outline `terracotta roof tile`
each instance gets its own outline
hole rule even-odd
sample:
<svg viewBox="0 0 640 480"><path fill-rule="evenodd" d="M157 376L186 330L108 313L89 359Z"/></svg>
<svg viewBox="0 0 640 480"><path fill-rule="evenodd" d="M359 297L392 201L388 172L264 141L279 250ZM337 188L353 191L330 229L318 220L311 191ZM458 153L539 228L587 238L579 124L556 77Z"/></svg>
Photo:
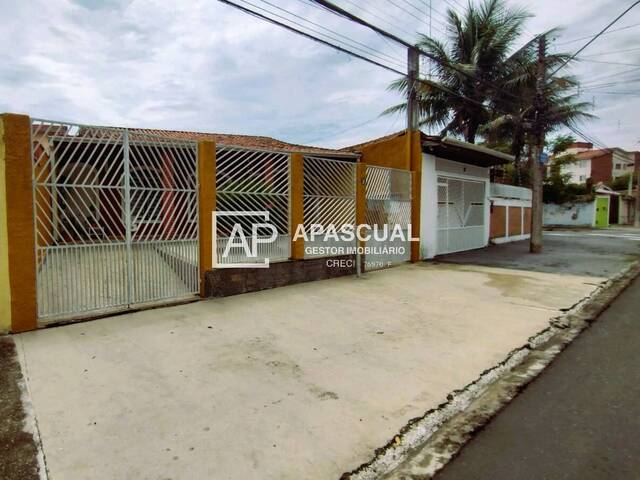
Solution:
<svg viewBox="0 0 640 480"><path fill-rule="evenodd" d="M197 132L165 130L145 129L132 129L137 132L169 138L191 140L211 140L224 145L252 148L279 150L291 152L341 154L340 150L294 144L281 141L270 137L245 135Z"/></svg>

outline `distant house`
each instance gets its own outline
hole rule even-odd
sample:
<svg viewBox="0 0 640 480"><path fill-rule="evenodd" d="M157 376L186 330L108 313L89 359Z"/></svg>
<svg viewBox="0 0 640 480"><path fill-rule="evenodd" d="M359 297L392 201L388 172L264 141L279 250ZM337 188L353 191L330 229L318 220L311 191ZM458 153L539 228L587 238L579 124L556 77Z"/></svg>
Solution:
<svg viewBox="0 0 640 480"><path fill-rule="evenodd" d="M640 160L640 152L629 152L617 147L605 149L594 149L592 143L582 142L574 142L566 151L552 159L551 162L557 161L567 154L574 154L577 158L577 161L561 165L561 174L570 174L570 181L573 183L585 183L589 178L595 184L602 182L608 182L617 177L633 172L635 159Z"/></svg>

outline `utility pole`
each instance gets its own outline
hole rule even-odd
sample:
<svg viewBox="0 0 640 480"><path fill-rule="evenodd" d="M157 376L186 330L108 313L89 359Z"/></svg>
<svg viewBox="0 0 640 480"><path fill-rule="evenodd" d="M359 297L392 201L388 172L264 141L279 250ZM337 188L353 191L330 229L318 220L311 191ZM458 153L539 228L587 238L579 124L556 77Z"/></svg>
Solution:
<svg viewBox="0 0 640 480"><path fill-rule="evenodd" d="M634 226L640 228L640 153L636 152L634 155L634 171L636 179L636 187L634 221Z"/></svg>
<svg viewBox="0 0 640 480"><path fill-rule="evenodd" d="M420 57L419 52L416 48L409 47L407 53L407 104L407 130L412 132L418 130L418 112L417 89L419 70L419 61Z"/></svg>
<svg viewBox="0 0 640 480"><path fill-rule="evenodd" d="M536 94L534 100L534 106L535 116L533 125L531 131L533 138L530 166L530 173L532 188L532 202L530 248L531 253L542 253L542 236L543 208L542 195L543 193L541 165L541 157L544 146L545 135L546 109L545 89L546 85L546 36L542 35L539 40L537 77L536 86Z"/></svg>

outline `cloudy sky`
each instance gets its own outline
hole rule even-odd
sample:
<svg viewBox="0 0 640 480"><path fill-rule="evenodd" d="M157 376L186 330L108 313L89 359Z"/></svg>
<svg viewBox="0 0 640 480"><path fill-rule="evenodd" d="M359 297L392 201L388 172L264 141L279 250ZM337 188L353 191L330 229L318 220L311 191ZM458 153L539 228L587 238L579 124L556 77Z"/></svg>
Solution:
<svg viewBox="0 0 640 480"><path fill-rule="evenodd" d="M385 88L397 75L249 16L215 0L0 0L0 111L29 113L32 117L92 124L267 135L292 142L342 147L404 128L404 117L379 115L384 109L402 100ZM581 127L604 145L640 150L640 42L640 5L613 28L618 30L604 36L584 53L583 61L572 70L584 81L583 100L594 102L597 119ZM553 43L554 50L574 51L630 4L630 0L538 0L525 4L535 15L528 24L526 36L555 27L564 27ZM413 42L418 31L441 37L443 14L451 6L459 10L466 0L431 0L432 18L430 28L427 11L430 0L335 0L339 5ZM401 70L406 58L404 50L377 35L331 15L306 0L248 0L254 4L286 17L280 7L299 16L288 18L343 42L348 38L386 64Z"/></svg>

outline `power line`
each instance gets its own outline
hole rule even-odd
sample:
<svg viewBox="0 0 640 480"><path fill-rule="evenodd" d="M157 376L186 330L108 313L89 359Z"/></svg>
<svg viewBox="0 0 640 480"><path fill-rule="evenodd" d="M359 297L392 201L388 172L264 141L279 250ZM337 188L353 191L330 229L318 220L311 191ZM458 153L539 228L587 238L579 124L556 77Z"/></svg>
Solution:
<svg viewBox="0 0 640 480"><path fill-rule="evenodd" d="M358 41L344 35L315 22L307 19L290 11L276 5L275 5L267 0L259 0L264 3L279 10L288 14L305 22L318 27L333 34L343 38L355 45L359 45L370 51L374 52L373 56L382 60L384 59L381 56L387 57L393 63L400 66L404 65L403 61L398 59ZM327 36L331 39L339 41L336 37ZM275 15L277 14L270 12ZM316 31L315 33L320 33ZM282 18L284 17L278 16Z"/></svg>
<svg viewBox="0 0 640 480"><path fill-rule="evenodd" d="M640 64L625 63L621 62L602 61L594 60L582 59L578 59L578 61L586 62L589 63L606 64L610 65L631 66L635 66L640 67Z"/></svg>
<svg viewBox="0 0 640 480"><path fill-rule="evenodd" d="M372 24L327 0L311 0L330 9L335 15L346 18L356 23L366 27L393 40L409 49L415 49L421 54L429 58L437 63L461 74L472 80L491 86L495 91L511 97L515 99L520 99L517 95L511 93L505 90L488 80L480 78L449 62L445 61L426 51L410 43L403 39Z"/></svg>
<svg viewBox="0 0 640 480"><path fill-rule="evenodd" d="M390 66L384 64L324 39L315 36L286 23L280 21L266 15L262 14L230 0L218 0L221 2L238 9L257 18L264 20L298 34L304 37L339 51L355 57L404 77L406 74ZM433 83L422 80L418 80L418 82L427 84L441 91L460 98L468 102L494 111L498 110L481 102L449 89L440 85L434 85ZM256 6L245 0L242 0L246 3L267 12L273 13ZM294 24L296 23L289 20L287 20ZM387 36L391 34L385 32Z"/></svg>
<svg viewBox="0 0 640 480"><path fill-rule="evenodd" d="M424 15L428 16L429 20L433 22L437 21L440 25L446 28L446 24L440 20L436 20L436 19L432 17L432 13L430 11L426 11L419 8L413 3L408 0L401 0L405 3L410 6L418 12L423 15ZM436 28L439 32L446 35L446 33L439 28ZM437 10L433 9L431 10L439 13ZM391 0L389 0L392 4ZM425 20L420 20L423 21Z"/></svg>
<svg viewBox="0 0 640 480"><path fill-rule="evenodd" d="M245 7L229 0L217 0L242 11L248 14L303 36L314 41L330 47L340 52L348 54L379 67L400 75L405 75L404 73L394 68L376 61L372 59L359 54L348 49L312 35L304 31L265 15ZM251 4L249 5L256 6Z"/></svg>
<svg viewBox="0 0 640 480"><path fill-rule="evenodd" d="M640 4L640 0L637 0L630 6L619 15L599 32L595 35L584 45L579 49L570 57L557 68L550 76L554 75L563 68L578 55L583 51L596 40L601 36L612 26L616 23L623 17L632 9L639 4Z"/></svg>
<svg viewBox="0 0 640 480"><path fill-rule="evenodd" d="M610 30L603 34L603 35L610 34L640 26L640 23L636 23L631 25L630 25L616 29ZM564 45L577 42L583 40L591 38L591 36L584 36L582 37L577 38L567 41L562 42L555 44L558 46Z"/></svg>
<svg viewBox="0 0 640 480"><path fill-rule="evenodd" d="M369 14L378 19L384 22L398 30L402 32L413 36L416 32L410 32L404 28L394 23L374 12L350 0L343 0L364 12ZM312 0L306 0L328 12L333 14L334 12L327 8L321 6L317 4ZM397 20L397 18L389 15L390 18Z"/></svg>
<svg viewBox="0 0 640 480"><path fill-rule="evenodd" d="M403 61L397 59L366 45L351 39L345 36L309 20L307 20L294 13L277 6L274 7L284 12L295 17L299 18L308 23L310 23L330 32L345 38L352 43L363 45L365 48L358 47L357 45L348 45L348 46L386 62L390 62L402 68L404 65ZM309 27L303 27L301 24L279 14L254 4L247 0L241 0L245 3L281 19L320 35L327 37L337 42L344 42L335 37L319 32L319 31ZM266 0L259 0L266 4L273 6L275 6ZM383 55L391 59L391 60L380 57ZM366 50L372 51L376 53L371 53Z"/></svg>
<svg viewBox="0 0 640 480"><path fill-rule="evenodd" d="M607 55L611 55L625 53L631 52L640 51L640 48L636 47L637 48L632 48L624 50L618 50L596 53L598 54L583 55L582 58L588 58Z"/></svg>
<svg viewBox="0 0 640 480"><path fill-rule="evenodd" d="M423 20L412 12L403 7L397 3L393 0L388 0L389 4L390 3L404 12L420 22L423 22Z"/></svg>

